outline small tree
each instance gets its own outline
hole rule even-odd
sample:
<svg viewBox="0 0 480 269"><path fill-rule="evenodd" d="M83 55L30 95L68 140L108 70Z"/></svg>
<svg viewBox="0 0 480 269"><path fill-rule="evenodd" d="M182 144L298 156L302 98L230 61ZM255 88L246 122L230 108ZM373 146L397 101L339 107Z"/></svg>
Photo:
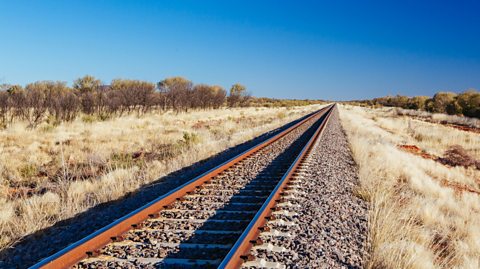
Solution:
<svg viewBox="0 0 480 269"><path fill-rule="evenodd" d="M163 80L158 83L158 87L161 92L164 93L167 100L168 105L173 108L176 112L183 110L187 111L191 104L190 99L193 85L192 82L182 77L171 77Z"/></svg>
<svg viewBox="0 0 480 269"><path fill-rule="evenodd" d="M94 77L89 75L86 75L74 81L73 85L73 89L74 89L82 93L93 92L99 91L98 90L102 84L102 82Z"/></svg>
<svg viewBox="0 0 480 269"><path fill-rule="evenodd" d="M462 110L462 113L467 116L480 118L480 93L472 89L462 93L458 95L457 100L458 103Z"/></svg>
<svg viewBox="0 0 480 269"><path fill-rule="evenodd" d="M434 95L433 100L432 106L433 107L429 108L434 110L430 112L445 113L447 109L448 105L455 101L456 95L455 93L447 92L439 92Z"/></svg>
<svg viewBox="0 0 480 269"><path fill-rule="evenodd" d="M193 108L199 108L206 109L210 107L211 102L213 98L213 93L210 86L205 84L198 84L193 87L193 90L191 103Z"/></svg>
<svg viewBox="0 0 480 269"><path fill-rule="evenodd" d="M227 93L225 89L223 89L223 87L216 85L215 85L211 87L213 94L212 104L213 108L218 108L224 105L226 98Z"/></svg>
<svg viewBox="0 0 480 269"><path fill-rule="evenodd" d="M95 102L99 99L99 90L102 84L102 82L94 77L89 75L85 75L85 76L74 81L73 85L73 89L75 90L81 101L82 111L87 114L93 114L97 108L99 102Z"/></svg>
<svg viewBox="0 0 480 269"><path fill-rule="evenodd" d="M132 80L116 79L111 82L111 89L119 99L121 103L122 111L124 110L129 111L136 110L138 113L145 112L153 105L153 100L152 100L155 89L155 85L149 82L137 80Z"/></svg>
<svg viewBox="0 0 480 269"><path fill-rule="evenodd" d="M228 102L229 107L244 106L248 105L249 99L250 101L250 95L246 92L246 87L238 83L237 83L232 86L230 90L230 94L227 100Z"/></svg>
<svg viewBox="0 0 480 269"><path fill-rule="evenodd" d="M7 90L8 94L9 104L8 104L10 108L10 117L9 122L13 122L14 118L25 119L26 119L26 115L30 110L26 101L26 91L19 85L13 85Z"/></svg>
<svg viewBox="0 0 480 269"><path fill-rule="evenodd" d="M4 90L0 90L0 129L6 127L8 119L8 115L10 108L9 103L9 99L8 92Z"/></svg>
<svg viewBox="0 0 480 269"><path fill-rule="evenodd" d="M410 98L407 103L407 108L410 109L424 110L425 108L425 104L429 97L425 96L417 96Z"/></svg>
<svg viewBox="0 0 480 269"><path fill-rule="evenodd" d="M410 99L406 96L397 95L391 99L391 104L389 105L397 107L406 108L409 100Z"/></svg>
<svg viewBox="0 0 480 269"><path fill-rule="evenodd" d="M7 124L13 122L15 116L18 115L20 116L23 115L24 109L25 104L22 102L24 98L19 99L17 96L21 95L23 97L24 93L23 89L20 85L16 85L2 84L0 87L0 127L6 127ZM16 102L20 100L21 102Z"/></svg>
<svg viewBox="0 0 480 269"><path fill-rule="evenodd" d="M29 128L35 128L43 119L47 113L49 105L48 102L49 101L48 94L48 88L47 84L52 82L34 82L26 86L25 105L26 110L24 113L25 118L29 123Z"/></svg>
<svg viewBox="0 0 480 269"><path fill-rule="evenodd" d="M134 105L138 108L138 112L146 113L155 103L155 94L154 96L155 90L155 84L149 82L136 80L131 82L131 90L133 90L135 94Z"/></svg>
<svg viewBox="0 0 480 269"><path fill-rule="evenodd" d="M446 113L450 115L461 115L462 113L462 108L457 101L458 100L454 100L447 104L447 105L445 109Z"/></svg>

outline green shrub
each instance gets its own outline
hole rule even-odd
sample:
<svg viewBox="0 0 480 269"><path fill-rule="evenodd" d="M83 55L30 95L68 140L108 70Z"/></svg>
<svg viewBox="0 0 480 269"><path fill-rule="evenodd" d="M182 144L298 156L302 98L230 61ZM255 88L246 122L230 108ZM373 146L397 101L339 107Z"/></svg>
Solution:
<svg viewBox="0 0 480 269"><path fill-rule="evenodd" d="M96 117L92 115L84 115L81 120L83 121L81 122L88 123L92 123L96 121Z"/></svg>
<svg viewBox="0 0 480 269"><path fill-rule="evenodd" d="M51 132L55 129L55 126L51 124L42 124L39 129L42 132L46 132L44 133Z"/></svg>
<svg viewBox="0 0 480 269"><path fill-rule="evenodd" d="M37 173L37 167L33 164L25 164L19 168L20 175L24 178L30 178L36 175Z"/></svg>
<svg viewBox="0 0 480 269"><path fill-rule="evenodd" d="M446 113L452 115L460 115L462 114L466 116L480 118L480 93L476 90L472 89L459 94L448 92L438 92L431 98L424 96L419 96L409 97L397 95L398 96L389 96L377 98L370 100L351 101L345 102L352 105L365 106L371 106L375 108L384 106L391 107L399 107L409 109L425 110L429 112L438 113Z"/></svg>
<svg viewBox="0 0 480 269"><path fill-rule="evenodd" d="M447 104L446 109L447 114L452 115L461 115L462 113L462 108L457 101L452 101L451 103Z"/></svg>
<svg viewBox="0 0 480 269"><path fill-rule="evenodd" d="M46 123L55 127L60 125L61 123L61 122L58 118L53 115L49 115L46 120Z"/></svg>
<svg viewBox="0 0 480 269"><path fill-rule="evenodd" d="M114 167L119 167L126 168L131 167L136 164L136 162L133 157L132 154L126 153L120 152L122 153L113 153L110 157L110 164Z"/></svg>
<svg viewBox="0 0 480 269"><path fill-rule="evenodd" d="M111 116L105 113L102 113L98 115L98 119L101 121L105 121L111 118Z"/></svg>
<svg viewBox="0 0 480 269"><path fill-rule="evenodd" d="M182 141L185 145L190 146L200 143L201 141L200 137L195 133L184 132L183 135L183 141Z"/></svg>
<svg viewBox="0 0 480 269"><path fill-rule="evenodd" d="M286 117L286 113L283 111L277 113L277 118L282 119L284 119Z"/></svg>

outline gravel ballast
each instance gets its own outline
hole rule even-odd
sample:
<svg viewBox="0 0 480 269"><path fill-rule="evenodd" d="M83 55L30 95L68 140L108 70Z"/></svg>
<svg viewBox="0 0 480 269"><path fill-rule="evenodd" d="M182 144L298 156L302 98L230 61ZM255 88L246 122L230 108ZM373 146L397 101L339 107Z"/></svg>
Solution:
<svg viewBox="0 0 480 269"><path fill-rule="evenodd" d="M185 264L195 260L209 260L209 265L194 264L187 268L213 268L218 265L253 217L263 202L288 168L319 124L318 115L283 137L209 180L209 182L158 213L158 217L152 218L142 224L142 228L132 230L122 235L122 241L109 244L99 251L99 256L81 261L75 268L90 268L129 267L133 266L149 268L152 264L158 267L165 267L174 268L178 265L176 260L180 259L183 269ZM235 233L221 234L231 225L238 227ZM259 193L258 186L268 187L270 191ZM203 230L201 234L184 231ZM247 191L245 187L253 187ZM211 231L223 232L215 234ZM248 208L255 204L255 208ZM206 222L199 226L199 222Z"/></svg>
<svg viewBox="0 0 480 269"><path fill-rule="evenodd" d="M262 259L267 262L277 262L288 268L361 268L365 265L367 244L367 203L354 194L358 181L356 165L352 157L347 140L339 121L338 111L335 109L321 137L303 167L301 175L296 181L292 199L286 199L293 205L280 207L281 209L297 213L296 216L278 214L276 218L290 222L294 226L288 226L276 223L269 223L268 226L273 230L290 233L290 236L280 236L262 235L263 243L285 248L284 251L274 251L256 248L251 252L258 260Z"/></svg>
<svg viewBox="0 0 480 269"><path fill-rule="evenodd" d="M79 268L164 268L166 260L183 259L187 261L198 260L209 260L203 268L215 268L230 248L208 249L207 244L233 244L266 198L302 147L312 129L307 125L301 127L225 172L212 179L202 187L162 211L155 217L123 235L119 241L108 245L99 251L100 256L84 260L74 267ZM276 207L275 216L267 224L268 229L260 235L262 245L258 245L250 251L257 261L244 263L245 268L256 268L278 266L284 268L362 268L366 265L368 203L354 195L358 182L356 165L351 155L347 139L340 124L338 111L335 107L322 135L292 181L284 201ZM90 214L99 218L94 219L88 218L80 225L71 222L56 228L32 238L32 243L18 246L14 256L0 263L0 269L10 265L22 268L43 256L37 254L22 262L24 250L51 248L58 241L67 244L63 236L75 232L85 234L89 223L97 227L108 223L151 198L187 181L191 172L174 181L166 180L152 189L130 197ZM179 266L171 264L168 268L198 268L195 266ZM39 238L47 238L52 241L35 245ZM52 236L47 235L59 230L62 235ZM204 163L202 171L208 169L208 163ZM246 147L237 147L237 152ZM209 163L220 162L220 158ZM42 251L52 253L54 249Z"/></svg>
<svg viewBox="0 0 480 269"><path fill-rule="evenodd" d="M53 254L99 229L109 224L119 218L140 207L154 199L183 184L192 178L201 174L220 164L244 151L256 144L267 139L291 126L302 119L298 119L279 128L268 132L254 139L238 145L216 155L174 172L151 183L134 192L126 194L125 196L117 200L101 204L94 207L69 219L56 223L54 226L38 231L31 235L27 236L20 241L9 248L0 252L0 268L26 268Z"/></svg>

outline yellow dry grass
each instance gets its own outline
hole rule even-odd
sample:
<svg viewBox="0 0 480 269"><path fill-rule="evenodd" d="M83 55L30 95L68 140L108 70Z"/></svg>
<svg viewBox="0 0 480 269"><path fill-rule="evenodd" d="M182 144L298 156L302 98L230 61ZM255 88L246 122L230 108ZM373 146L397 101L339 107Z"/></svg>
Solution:
<svg viewBox="0 0 480 269"><path fill-rule="evenodd" d="M369 114L372 119L383 129L393 133L397 136L402 138L405 142L417 144L420 148L424 149L435 155L442 155L446 148L455 145L459 145L466 149L470 154L480 160L480 142L478 133L464 131L439 124L427 122L407 116L398 116L396 110L392 108L384 108L382 109L372 109ZM478 120L469 118L440 114L430 114L431 117L439 121L448 121L454 123L463 123L459 120L463 118L463 122L477 122Z"/></svg>
<svg viewBox="0 0 480 269"><path fill-rule="evenodd" d="M95 121L80 119L57 126L44 125L34 130L25 129L26 123L17 123L5 130L0 130L0 249L5 248L24 236L51 225L58 221L71 217L95 205L118 198L171 172L206 158L300 117L321 107L317 105L288 108L246 108L197 111L180 114L169 112L161 114L154 113L138 117L131 115L104 121Z"/></svg>
<svg viewBox="0 0 480 269"><path fill-rule="evenodd" d="M396 108L382 108L388 113L399 115L406 115L438 123L443 122L452 124L456 124L473 127L480 128L480 119L473 118L455 115L451 115L439 113L433 113L425 111L408 109Z"/></svg>
<svg viewBox="0 0 480 269"><path fill-rule="evenodd" d="M441 155L452 144L459 144L478 158L479 154L480 135L461 131L439 125L413 120L407 117L397 117L387 111L348 106L340 106L341 120L350 142L354 157L359 167L360 186L357 193L370 202L370 210L369 217L371 246L368 268L480 268L480 195L471 192L463 191L442 183L446 181L467 186L480 191L480 172L474 168L448 167L436 162L397 149L397 144L414 144L430 153Z"/></svg>

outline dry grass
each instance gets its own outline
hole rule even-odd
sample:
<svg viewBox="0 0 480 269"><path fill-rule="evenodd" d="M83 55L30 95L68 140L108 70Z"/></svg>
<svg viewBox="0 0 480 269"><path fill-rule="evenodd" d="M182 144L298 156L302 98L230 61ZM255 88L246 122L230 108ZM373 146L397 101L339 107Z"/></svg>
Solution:
<svg viewBox="0 0 480 269"><path fill-rule="evenodd" d="M480 121L479 119L461 116L444 114L438 113L431 113L426 111L416 110L397 108L385 108L384 110L388 111L393 114L410 116L430 121L436 123L445 123L461 125L476 128L480 128Z"/></svg>
<svg viewBox="0 0 480 269"><path fill-rule="evenodd" d="M408 116L396 115L395 109L387 108L382 109L370 109L367 114L365 110L355 111L363 116L373 120L377 126L394 135L397 140L404 141L404 144L414 144L427 151L438 156L442 156L447 149L453 146L459 145L465 149L468 153L478 159L480 159L479 135L478 133L463 131L439 124L423 121ZM445 118L453 117L462 118L464 117L444 115ZM435 116L440 114L431 114Z"/></svg>
<svg viewBox="0 0 480 269"><path fill-rule="evenodd" d="M480 184L480 172L473 167L466 168L462 166L450 167L436 161L401 150L397 145L417 145L430 154L443 155L453 144L460 145L471 156L479 157L480 136L439 125L413 120L407 117L392 116L388 111L346 106L340 106L340 113L343 125L349 139L354 157L359 167L360 185L358 193L370 202L370 237L371 243L369 268L480 268Z"/></svg>
<svg viewBox="0 0 480 269"><path fill-rule="evenodd" d="M34 130L25 130L26 123L19 123L0 132L0 249L7 247L20 238L38 230L52 225L56 222L70 217L100 203L116 199L168 173L213 155L230 147L248 140L315 110L321 106L315 105L305 107L283 108L248 108L196 111L177 115L171 112L160 114L149 114L139 118L132 115L105 121L85 118L56 126L44 125Z"/></svg>

